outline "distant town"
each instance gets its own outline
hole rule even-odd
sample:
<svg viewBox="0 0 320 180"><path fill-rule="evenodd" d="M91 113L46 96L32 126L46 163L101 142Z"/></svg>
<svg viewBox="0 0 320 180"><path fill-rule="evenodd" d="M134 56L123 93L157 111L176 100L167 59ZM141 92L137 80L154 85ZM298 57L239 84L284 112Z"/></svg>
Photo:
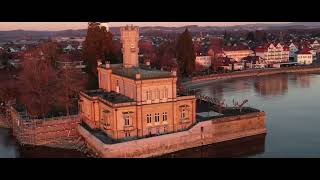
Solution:
<svg viewBox="0 0 320 180"><path fill-rule="evenodd" d="M217 71L225 71L240 70L256 68L265 68L294 65L306 65L318 62L320 48L319 41L320 35L316 29L291 29L298 27L282 27L285 29L257 30L240 29L236 30L232 29L228 30L221 29L209 31L208 28L194 28L190 26L192 37L194 43L196 56L197 71L202 72L209 69L214 69ZM53 33L26 33L23 31L12 32L7 35L4 32L0 37L1 64L0 69L7 67L18 67L24 57L28 56L29 52L37 47L41 44L52 41L58 43L64 54L60 56L72 56L72 62L78 68L85 68L82 65L83 61L80 56L82 48L82 44L85 39L85 30L77 31L70 30L56 33L53 38ZM146 28L145 33L140 34L140 39L139 46L141 59L145 56L151 55L163 45L168 42L175 41L178 35L177 30L168 31L166 28ZM118 29L113 29L116 33L113 39L114 43L119 47L120 41ZM61 57L58 63L63 64L70 64L71 62L66 62L65 58ZM15 41L5 39L14 37ZM34 38L33 36L27 34L34 34ZM21 38L21 33L24 34ZM118 60L121 61L121 56ZM120 53L120 50L116 50Z"/></svg>

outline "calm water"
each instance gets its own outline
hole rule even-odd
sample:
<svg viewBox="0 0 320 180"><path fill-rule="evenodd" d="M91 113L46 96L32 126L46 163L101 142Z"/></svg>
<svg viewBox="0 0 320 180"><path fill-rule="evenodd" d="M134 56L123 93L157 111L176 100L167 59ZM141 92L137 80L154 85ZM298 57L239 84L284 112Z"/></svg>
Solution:
<svg viewBox="0 0 320 180"><path fill-rule="evenodd" d="M225 99L228 105L232 105L233 99L236 101L249 100L248 105L262 110L267 113L267 126L268 132L266 136L261 136L253 137L197 148L186 150L168 155L163 157L320 157L320 74L300 74L298 75L278 75L261 77L237 79L210 83L192 88L206 95L218 98ZM27 149L18 147L13 138L9 136L6 130L0 129L0 157L69 157L80 156L76 153L68 152L63 151L59 152L46 149Z"/></svg>
<svg viewBox="0 0 320 180"><path fill-rule="evenodd" d="M251 157L320 157L320 74L301 74L295 75L292 74L288 75L278 75L230 80L216 82L192 88L206 95L219 98L224 99L227 104L232 105L233 99L240 102L245 99L249 100L248 105L262 110L267 113L267 128L268 132L265 141L264 151L260 153L249 155Z"/></svg>
<svg viewBox="0 0 320 180"><path fill-rule="evenodd" d="M25 158L82 158L86 156L78 152L71 150L59 149L55 148L39 147L28 147L24 146L24 147L19 146L14 138L9 134L11 134L9 130L0 128L0 158L20 158L18 157Z"/></svg>

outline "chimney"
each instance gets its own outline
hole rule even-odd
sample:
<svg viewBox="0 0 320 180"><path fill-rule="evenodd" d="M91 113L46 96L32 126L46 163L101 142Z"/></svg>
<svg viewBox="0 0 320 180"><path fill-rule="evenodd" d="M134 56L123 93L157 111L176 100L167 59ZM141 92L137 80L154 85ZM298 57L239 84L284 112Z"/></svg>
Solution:
<svg viewBox="0 0 320 180"><path fill-rule="evenodd" d="M172 76L177 76L177 72L174 68L171 72Z"/></svg>
<svg viewBox="0 0 320 180"><path fill-rule="evenodd" d="M110 68L110 61L106 61L105 68L108 68L106 69Z"/></svg>
<svg viewBox="0 0 320 180"><path fill-rule="evenodd" d="M102 63L100 59L98 59L97 62L98 68L101 64L102 66Z"/></svg>
<svg viewBox="0 0 320 180"><path fill-rule="evenodd" d="M136 79L141 79L141 75L142 74L138 73L135 75Z"/></svg>
<svg viewBox="0 0 320 180"><path fill-rule="evenodd" d="M145 61L145 65L148 66L150 66L150 59L146 59Z"/></svg>

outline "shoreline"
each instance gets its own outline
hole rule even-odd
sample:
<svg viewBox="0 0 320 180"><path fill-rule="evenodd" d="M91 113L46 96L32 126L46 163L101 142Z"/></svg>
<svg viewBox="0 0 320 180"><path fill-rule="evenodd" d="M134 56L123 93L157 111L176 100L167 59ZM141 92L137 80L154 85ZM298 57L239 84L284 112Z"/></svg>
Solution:
<svg viewBox="0 0 320 180"><path fill-rule="evenodd" d="M186 87L189 87L202 85L225 80L241 78L254 77L264 76L280 74L301 73L309 73L320 72L320 65L315 65L313 66L291 67L275 69L270 69L243 71L219 74L214 74L198 77L194 77L190 80L183 82L182 85Z"/></svg>

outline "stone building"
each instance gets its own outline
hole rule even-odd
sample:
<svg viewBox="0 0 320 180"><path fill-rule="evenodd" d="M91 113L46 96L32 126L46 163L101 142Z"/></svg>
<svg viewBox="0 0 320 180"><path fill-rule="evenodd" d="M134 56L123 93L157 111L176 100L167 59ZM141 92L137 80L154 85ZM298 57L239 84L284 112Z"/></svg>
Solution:
<svg viewBox="0 0 320 180"><path fill-rule="evenodd" d="M113 139L126 139L175 132L187 129L196 123L196 100L195 96L181 96L177 94L177 77L176 72L170 72L151 69L148 65L139 64L138 59L138 54L139 28L133 25L129 26L121 27L121 39L123 46L123 64L102 64L98 63L99 89L84 92L80 92L80 98L79 103L82 122L86 124L91 128L100 130Z"/></svg>

